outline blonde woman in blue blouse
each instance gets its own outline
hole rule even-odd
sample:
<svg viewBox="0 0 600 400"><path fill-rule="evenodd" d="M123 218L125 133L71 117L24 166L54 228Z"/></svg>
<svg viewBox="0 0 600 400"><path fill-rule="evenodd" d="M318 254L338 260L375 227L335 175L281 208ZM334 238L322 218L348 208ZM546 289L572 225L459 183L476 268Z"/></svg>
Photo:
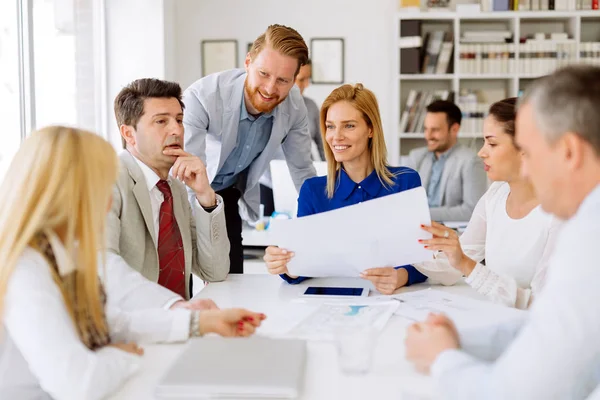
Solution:
<svg viewBox="0 0 600 400"><path fill-rule="evenodd" d="M387 162L387 153L378 104L375 95L360 83L355 85L346 84L334 90L323 103L320 114L321 135L325 144L325 154L328 166L327 176L310 178L306 180L300 190L298 202L298 218L332 210L422 186L418 172L406 167L391 167ZM384 294L390 294L400 287L425 281L426 277L412 266L384 266L363 271L361 277L372 282L378 291ZM266 249L265 260L269 273L278 274L290 284L297 284L309 278L288 275L287 264L295 254L291 250L271 246Z"/></svg>

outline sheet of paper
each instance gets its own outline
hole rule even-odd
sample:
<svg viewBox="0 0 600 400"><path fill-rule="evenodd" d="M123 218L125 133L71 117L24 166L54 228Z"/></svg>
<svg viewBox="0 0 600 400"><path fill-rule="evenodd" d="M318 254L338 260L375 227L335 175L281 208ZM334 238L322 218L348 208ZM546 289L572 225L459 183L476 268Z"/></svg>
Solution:
<svg viewBox="0 0 600 400"><path fill-rule="evenodd" d="M289 332L289 336L312 340L334 340L335 329L359 329L371 326L380 331L382 330L399 305L398 301L377 302L368 300L364 302L346 303L324 303L318 306L316 310L304 319Z"/></svg>
<svg viewBox="0 0 600 400"><path fill-rule="evenodd" d="M432 252L425 249L418 239L426 239L432 236L420 228L420 224L431 224L425 189L421 187L327 212L290 220L273 220L269 228L275 245L295 252L295 256L288 265L289 274L312 277L343 276L357 277L360 272L373 267L396 266L432 259Z"/></svg>
<svg viewBox="0 0 600 400"><path fill-rule="evenodd" d="M517 319L524 318L528 312L500 305L484 300L478 300L433 289L418 290L391 296L400 303L394 314L417 321L422 321L426 319L429 313L442 313L448 316L460 330L467 330L484 326L495 325Z"/></svg>

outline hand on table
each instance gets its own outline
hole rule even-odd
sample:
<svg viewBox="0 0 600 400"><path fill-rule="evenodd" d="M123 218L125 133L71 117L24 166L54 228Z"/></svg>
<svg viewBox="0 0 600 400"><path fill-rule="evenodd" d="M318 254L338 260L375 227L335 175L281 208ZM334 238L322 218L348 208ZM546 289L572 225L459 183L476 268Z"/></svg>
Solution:
<svg viewBox="0 0 600 400"><path fill-rule="evenodd" d="M200 335L208 333L215 333L225 337L246 337L252 335L266 317L266 314L252 312L244 309L235 309L234 308L221 310L207 310L200 313L199 325Z"/></svg>
<svg viewBox="0 0 600 400"><path fill-rule="evenodd" d="M268 246L265 251L265 255L263 258L266 264L269 274L286 274L293 279L297 278L297 276L293 276L288 274L287 264L291 259L294 255L294 253L276 246Z"/></svg>
<svg viewBox="0 0 600 400"><path fill-rule="evenodd" d="M403 268L396 269L392 267L382 267L380 268L373 268L363 271L360 275L361 278L371 281L377 290L384 295L389 295L393 294L395 290L405 285L408 281L408 272Z"/></svg>
<svg viewBox="0 0 600 400"><path fill-rule="evenodd" d="M459 348L459 339L457 331L453 323L446 316L439 314L430 314L425 322L415 323L408 328L407 335L405 340L406 354L407 359L412 362L419 371L423 373L428 374L432 365L435 361L439 354L446 350Z"/></svg>
<svg viewBox="0 0 600 400"><path fill-rule="evenodd" d="M126 343L120 342L122 343L115 343L109 344L109 347L113 347L125 352L136 355L141 356L144 354L144 349L140 347L135 343L129 342L131 343Z"/></svg>

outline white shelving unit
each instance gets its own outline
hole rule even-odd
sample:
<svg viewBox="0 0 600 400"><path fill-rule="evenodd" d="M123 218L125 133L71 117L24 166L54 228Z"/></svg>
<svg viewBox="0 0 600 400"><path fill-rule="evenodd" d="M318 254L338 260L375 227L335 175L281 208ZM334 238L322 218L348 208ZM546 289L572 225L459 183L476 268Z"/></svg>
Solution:
<svg viewBox="0 0 600 400"><path fill-rule="evenodd" d="M399 132L401 116L410 90L453 90L457 97L461 89L476 89L496 93L498 98L486 98L486 102L492 103L506 97L516 96L534 79L544 75L544 71L537 73L522 73L519 69L519 53L524 49L519 42L519 37L537 32L552 33L565 32L575 41L575 57L572 62L578 62L580 58L580 43L585 42L600 42L600 11L524 11L459 14L452 12L400 12L394 16L395 35L394 46L394 70L396 82L393 86L393 108L392 112L394 133L389 144L390 160L395 165L400 164L400 157L408 154L411 149L424 145L423 134L419 132ZM454 43L453 50L453 73L439 74L400 74L400 23L405 20L421 20L421 34L437 29L452 33ZM474 74L460 71L460 40L463 30L506 30L512 32L515 46L516 73ZM482 143L481 132L460 132L458 137L477 147Z"/></svg>

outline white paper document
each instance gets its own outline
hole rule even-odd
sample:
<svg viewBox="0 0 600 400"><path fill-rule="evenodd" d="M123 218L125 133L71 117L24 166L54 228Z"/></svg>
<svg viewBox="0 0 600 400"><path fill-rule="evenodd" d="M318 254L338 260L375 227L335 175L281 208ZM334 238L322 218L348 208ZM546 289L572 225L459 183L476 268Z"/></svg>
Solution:
<svg viewBox="0 0 600 400"><path fill-rule="evenodd" d="M269 228L275 245L294 252L294 256L287 266L291 275L314 277L356 277L364 270L375 267L398 266L432 259L432 252L426 249L417 239L428 239L432 236L420 228L421 224L431 225L426 193L423 187L417 188L327 212L290 220L273 220Z"/></svg>
<svg viewBox="0 0 600 400"><path fill-rule="evenodd" d="M372 301L366 301L362 303L322 303L315 311L305 318L289 332L289 336L311 340L333 340L334 338L336 329L360 329L372 327L379 331L383 329L391 316L397 308L399 303L396 301L376 302Z"/></svg>
<svg viewBox="0 0 600 400"><path fill-rule="evenodd" d="M427 289L399 294L392 297L400 302L395 314L416 321L422 321L426 319L429 313L441 313L446 315L454 322L458 329L465 330L487 326L498 325L511 320L526 318L526 311L500 305L484 300L478 300L433 289Z"/></svg>

